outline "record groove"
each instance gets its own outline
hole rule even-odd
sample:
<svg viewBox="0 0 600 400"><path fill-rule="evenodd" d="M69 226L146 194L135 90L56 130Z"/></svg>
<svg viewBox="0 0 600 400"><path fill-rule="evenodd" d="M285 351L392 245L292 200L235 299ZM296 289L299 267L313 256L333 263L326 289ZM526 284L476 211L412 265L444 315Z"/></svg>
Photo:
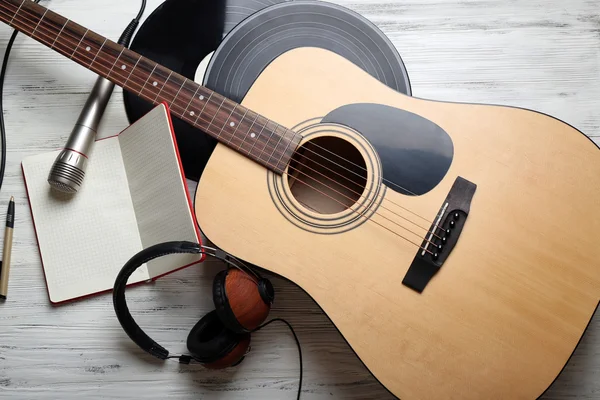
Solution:
<svg viewBox="0 0 600 400"><path fill-rule="evenodd" d="M411 91L407 72L393 44L376 26L358 14L338 5L317 1L296 0L292 1L268 0L167 0L156 9L141 26L132 43L131 49L193 80L202 61L213 52L202 82L205 86L240 103L248 90L259 75L276 57L291 49L301 47L317 47L336 52L395 90L410 95ZM175 117L173 124L185 174L188 179L198 180L216 144L214 139ZM153 107L132 93L124 91L125 108L130 122L135 122Z"/></svg>

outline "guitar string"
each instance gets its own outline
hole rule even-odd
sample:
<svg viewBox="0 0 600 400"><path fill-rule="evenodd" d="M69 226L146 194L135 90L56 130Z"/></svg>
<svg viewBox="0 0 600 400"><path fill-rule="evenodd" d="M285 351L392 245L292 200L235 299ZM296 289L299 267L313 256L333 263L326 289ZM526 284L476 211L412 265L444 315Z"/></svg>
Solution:
<svg viewBox="0 0 600 400"><path fill-rule="evenodd" d="M433 224L435 223L429 219L424 217L405 207L389 199L385 198L383 200L396 206L410 213L428 223ZM334 155L340 159L356 166L362 169L362 170L367 171L365 168L358 165L349 160L346 159L317 144L312 142L308 142L311 146L315 146L324 150ZM415 193L404 187L396 183L386 179L382 177L382 181L386 183L390 184L400 189L409 193L409 194L416 195ZM344 167L320 154L316 153L320 157L334 164L339 166L356 175L361 176L355 172ZM398 216L402 218L407 220L422 229L429 231L428 229L421 226L408 219L403 217L399 214L392 211L386 208L388 210ZM233 104L234 108L231 114L237 114L239 117L241 114L237 112L236 108L237 104L226 98L224 98L232 104ZM176 100L177 96L176 95L173 101L173 105L175 105L179 108L184 110L182 117L183 118L183 116L187 110L187 106L185 109L180 106L176 104ZM34 14L27 9L21 9L34 18L38 18L38 16ZM433 228L433 230L438 229L444 231L443 227L441 227L437 224L431 228ZM275 153L279 153L277 146L276 145L272 153L271 158ZM132 76L138 78L135 74L129 74L126 80L129 80ZM103 60L110 64L110 60L99 57L98 60ZM350 180L345 176L338 173L336 174L340 176L345 179ZM67 31L65 34L69 34L73 39L77 40L77 38L73 36ZM42 29L45 29L51 33L50 30L42 27ZM141 85L143 91L145 84ZM204 119L202 117L203 122L209 122ZM309 151L314 152L311 149L305 148ZM28 20L33 23L36 21ZM60 33L56 38L60 37ZM268 143L268 140L265 145L265 147ZM39 25L36 30L40 28ZM115 61L121 56L119 56L115 60ZM189 123L193 123L192 122L188 120ZM76 45L78 46L81 41ZM137 82L136 85L140 85ZM276 126L275 130L278 128ZM69 44L73 44L72 42Z"/></svg>
<svg viewBox="0 0 600 400"><path fill-rule="evenodd" d="M303 167L315 172L339 186L350 191L355 194L361 196L355 200L339 192L331 187L328 188L342 195L352 201L358 201L362 198L367 196L340 183L329 176L309 166L309 162L313 161L312 162L335 173L337 173L329 168L309 158L303 154L297 153L300 157L304 157L307 161L307 162L303 164L297 161L296 162ZM443 239L432 231L430 231L426 228L407 218L399 214L395 213L391 210L381 205L381 208L387 210L414 225L430 233L438 239ZM295 168L292 169L314 180L311 176ZM356 182L347 178L350 182L360 187L363 187ZM366 181L368 179L362 176L360 176ZM290 164L288 168L292 168ZM376 195L376 199L380 196ZM346 177L344 176L338 173L341 176ZM436 227L440 227L437 224Z"/></svg>
<svg viewBox="0 0 600 400"><path fill-rule="evenodd" d="M432 233L434 235L439 238L440 237L434 234L436 233L430 232L426 229L427 228L422 227L410 220L398 214L392 212L393 214L410 222L424 230L428 233ZM394 221L388 218L383 215L379 215L382 217L388 220L397 225L401 228L406 230L411 233L417 236L419 236L419 235ZM41 24L37 24L36 27L36 32L37 30L38 29L47 29L42 26L37 26ZM334 192L338 193L343 195L343 194L336 190L330 187L327 187L330 189ZM338 182L333 180L334 179L329 178L331 181L340 185ZM433 243L426 239L422 239L429 243L434 244ZM53 44L57 42L58 36L54 40ZM130 74L128 75L128 79L130 79L132 75L130 71ZM95 60L96 58L100 60L102 57L98 58L96 55ZM311 177L307 174L302 173L308 177ZM78 46L80 42L81 44L81 39L78 43ZM118 57L115 60L115 64ZM177 105L179 109L181 107ZM297 171L301 173L303 171ZM47 37L49 36L45 35L43 35ZM348 198L350 197L346 196L344 196ZM114 70L114 66L113 64L113 68ZM313 189L315 188L311 186ZM134 83L133 80L132 83ZM136 85L138 85L137 82Z"/></svg>
<svg viewBox="0 0 600 400"><path fill-rule="evenodd" d="M386 201L400 208L401 208L419 218L428 223L433 224L433 221L424 217L401 205L396 203L389 199L383 199ZM334 155L340 159L356 166L366 171L365 168L348 160L333 152L317 144L312 142L308 142L311 146L315 146L324 150ZM387 183L408 193L416 196L417 194L402 186L396 183L382 177L383 182ZM228 101L234 106L234 111L231 113L240 116L235 107L237 104L227 99L225 100ZM340 165L320 154L316 153L320 157L337 165L340 166ZM34 18L38 17L32 13L27 9L22 9ZM184 110L184 114L188 107L184 108L176 104L176 99L172 102L179 108ZM126 81L132 77L139 78L134 74L130 73L127 78ZM358 176L360 176L354 171L348 169L341 166L341 167ZM97 60L103 60L110 64L110 61L101 57ZM277 145L272 154L279 153ZM442 230L444 229L437 224L434 228ZM64 32L70 35L73 39L77 40L77 38L73 36L68 32ZM337 174L346 179L348 178L340 174ZM193 97L187 105L191 104ZM315 152L312 150L307 148L308 151ZM201 119L205 122L209 122L203 119ZM81 43L81 39L78 44L79 45ZM143 83L142 87L146 86ZM123 78L125 76L119 75ZM33 23L34 21L28 20ZM137 82L136 85L140 85ZM119 57L114 60L116 61ZM192 123L191 121L188 122Z"/></svg>
<svg viewBox="0 0 600 400"><path fill-rule="evenodd" d="M358 211L351 208L347 208L356 213L360 217L362 217L369 221L373 222L387 230L419 248L420 249L425 251L431 255L434 255L434 253L426 248L427 246L423 247L411 240L392 230L376 221L371 217L367 217L363 214L358 212ZM290 176L286 171L282 174L295 179L318 192L331 199L337 202L346 208L346 205L337 199L333 197L328 195L316 188L308 184L296 177ZM423 239L427 242L436 246L435 243L430 242L426 239ZM376 215L382 216L376 213L374 214Z"/></svg>
<svg viewBox="0 0 600 400"><path fill-rule="evenodd" d="M394 205L398 207L431 224L434 223L432 221L393 201L384 197L384 201L385 201ZM328 158L307 148L305 149L316 154L320 157L327 161L331 162L332 164L337 165L346 170L362 178L362 176L356 173L356 172L344 167ZM313 142L308 142L313 146L315 146L327 151L332 154L336 155L340 160L343 160L360 168L366 171L366 169L324 148ZM173 101L173 105L185 111L181 114L183 114L181 118L188 120L189 123L193 123L185 115L185 113L190 104L193 97L189 100L188 107L184 108L177 104L177 97L176 95ZM417 195L415 193L405 188L400 185L386 179L382 177L383 181L403 190L413 195ZM421 228L429 232L427 228L421 226L393 211L387 208L387 210ZM239 117L241 114L237 112L236 108L237 104L226 98L224 99L230 102L234 107L234 108L231 114L237 114ZM127 81L132 78L140 79L137 75L133 74L133 69L127 77ZM97 59L98 61L102 60L110 64L110 60L104 58L100 56L95 58L92 63ZM343 178L350 181L353 183L355 183L345 176L334 171L332 171ZM37 19L37 16L31 13L30 10L24 9L23 10L33 17ZM275 153L279 153L277 145L272 153L271 158ZM434 229L445 230L437 224L432 228ZM142 90L145 88L145 84L140 84L136 82L132 82L139 86L141 86ZM67 31L64 32L74 39L77 40L77 38L73 36ZM43 29L48 31L50 30L43 27L38 26L38 29ZM114 74L124 78L124 76L119 74ZM82 41L80 40L77 45L76 49ZM205 122L209 122L203 118L201 120ZM69 41L69 45L74 43ZM116 57L115 61L120 57ZM268 140L265 145L265 147L268 143ZM28 20L33 23L34 21ZM55 44L56 42L59 40L55 40ZM197 122L199 118L197 118L196 121ZM338 182L331 179L334 182ZM47 37L47 35L43 35Z"/></svg>
<svg viewBox="0 0 600 400"><path fill-rule="evenodd" d="M411 233L418 237L420 236L416 233L398 223L383 215L375 213L378 215L382 217ZM427 234L431 233L437 237L440 238L439 236L435 235L435 233L431 232L429 232L426 228L422 227L417 224L398 214L391 212L395 215L407 220L408 221L414 224L424 230L427 231ZM351 200L348 196L346 196L338 191L328 186L325 186L329 189L336 193L340 194L345 197ZM435 244L425 238L420 238L427 242L435 246ZM36 29L37 32L37 29L43 29L41 30L47 29L42 26L37 26L37 25L41 25L39 24L35 25L38 27ZM307 184L307 186L308 186L323 194L323 192L319 191L315 188L312 186ZM334 179L329 178L331 181L340 185L338 182L333 180ZM311 177L307 174L303 173L303 172L298 170L299 173L302 173L308 177ZM55 39L54 43L58 42L58 35ZM132 75L131 72L127 79L130 79ZM98 59L99 60L103 58L101 57L97 57L94 59ZM110 65L110 61L106 60L104 61L107 61ZM178 108L182 108L178 105L177 106ZM47 38L49 37L45 35L43 35ZM328 197L334 199L330 196L326 196ZM118 58L118 56L116 60L115 58L115 63ZM81 41L79 41L78 46L80 42L81 44ZM140 85L138 84L136 83L136 85ZM342 204L344 203L338 202ZM133 80L132 83L134 83Z"/></svg>
<svg viewBox="0 0 600 400"><path fill-rule="evenodd" d="M304 155L297 152L300 157L304 157L318 166L322 167L335 174L343 178L360 188L364 186L344 175L312 159L310 159ZM359 199L366 196L355 190L354 190L347 186L342 184L330 177L315 169L308 166L308 164L299 164L309 169L330 180L334 183L360 196ZM425 230L440 239L440 236L424 227L382 205L381 207L402 218L420 228ZM334 165L353 173L366 182L368 179L364 176L357 173L356 172L344 167L338 163L333 162L330 158L323 157L327 161ZM407 208L397 204L390 200L388 202L406 210L410 213L428 222L431 222ZM321 156L319 153L306 148L305 145L313 142L308 142L300 147L310 151L312 153ZM436 223L433 229L438 229L442 231L446 231ZM366 172L369 170L362 169Z"/></svg>
<svg viewBox="0 0 600 400"><path fill-rule="evenodd" d="M333 197L328 195L314 187L315 186L310 185L305 182L302 181L296 177L296 180L302 182L307 186L329 198L343 205L343 206L347 206L346 205ZM401 228L419 237L419 235L394 221L378 213L374 213L377 215L386 219L395 224ZM417 244L413 242L384 226L378 223L381 226L393 233L398 235L399 236L415 245L420 248L430 253L432 253L430 251L426 249L421 247ZM40 18L40 23L36 25L36 33L42 33L39 31L44 30L51 33L53 32L49 31L51 30L39 25L41 25L41 20ZM334 192L338 193L347 198L352 199L336 190L326 185L323 185ZM407 219L410 222L414 224L422 229L427 230L428 235L430 233L434 235L439 238L440 237L434 234L436 233L431 232L426 229ZM54 44L56 44L56 42L61 42L64 46L65 42L62 40L64 39L59 39L58 34L55 39ZM110 64L110 61L102 57L97 55L95 59L99 60L103 60ZM154 101L152 100L147 96L140 93L139 95L154 103ZM432 242L425 238L421 238L422 240L435 246L437 246ZM294 168L292 168L302 174L307 176L310 177L309 175L298 170ZM128 79L131 80L132 76L137 78L135 74L130 74ZM69 47L74 44L73 42L69 41L68 42L67 46ZM132 81L132 83L135 83L136 85L141 86L142 90L144 89L144 85L139 85L139 84ZM32 15L34 14L29 13L29 10L25 9L23 10L27 12L31 15L37 18L37 16ZM178 108L183 109L182 107L176 104L175 103L175 98L173 102ZM394 213L396 215L402 218L406 219L407 218L401 216L401 215ZM338 182L333 180L334 179L328 178L331 180L339 185L340 185ZM85 61L82 57L78 57L80 61ZM116 63L116 62L119 57L117 57L116 59L115 57L115 62L112 64ZM44 35L46 38L50 38L51 40L51 37ZM0 4L0 6L4 7L4 4ZM352 211L356 212L356 210L351 209ZM335 163L330 160L327 161L329 161L335 164ZM436 225L436 229L440 227ZM276 149L275 148L273 152L274 154ZM34 21L28 20L32 23ZM72 38L76 39L75 37L71 36ZM186 114L184 113L183 112L182 116ZM377 223L377 222L373 220L373 222ZM74 56L70 58L75 58ZM88 60L90 59L86 57ZM301 163L298 164L302 165ZM289 177L289 174L285 174L288 175ZM363 216L364 218L364 215L360 215ZM4 9L6 9L5 6ZM34 36L33 33L32 36ZM79 45L78 43L77 46ZM76 47L75 50L77 49ZM233 110L232 113L233 115Z"/></svg>
<svg viewBox="0 0 600 400"><path fill-rule="evenodd" d="M341 160L353 165L361 169L366 172L369 170L347 159L340 156L324 147L321 146L311 141L304 143L304 147L309 144L318 148L326 151L336 156ZM366 178L358 173L331 160L331 159L324 156L315 151L305 147L306 150L311 152L339 167L349 172L364 179ZM426 218L420 215L401 205L389 200L389 202L399 207L404 209L410 213L422 219L426 222L434 224L433 222ZM412 195L417 196L417 194L404 187L382 177L382 182L391 184L398 188L407 192ZM347 176L331 171L346 179L352 181ZM435 228L444 229L436 224Z"/></svg>
<svg viewBox="0 0 600 400"><path fill-rule="evenodd" d="M285 175L299 181L309 187L329 198L335 201L345 207L349 210L353 211L360 215L363 215L356 210L348 206L341 201L323 192L301 180L296 176L292 176L284 172ZM377 215L389 221L403 229L419 237L419 234L403 226L389 218L380 213L375 212L374 215ZM352 198L334 189L329 186L321 184L332 191L350 200L351 201L356 202ZM316 182L319 183L316 179L305 173L293 167L287 166L297 172L302 174ZM433 246L437 247L436 243L432 242L426 238L423 238L424 241ZM376 195L376 199L380 196Z"/></svg>

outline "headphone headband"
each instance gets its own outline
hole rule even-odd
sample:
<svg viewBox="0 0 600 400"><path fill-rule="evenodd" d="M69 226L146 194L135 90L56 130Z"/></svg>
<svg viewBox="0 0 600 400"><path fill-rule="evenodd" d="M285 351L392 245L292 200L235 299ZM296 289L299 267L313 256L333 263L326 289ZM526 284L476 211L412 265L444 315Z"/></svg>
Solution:
<svg viewBox="0 0 600 400"><path fill-rule="evenodd" d="M218 259L237 269L251 273L258 279L260 295L266 303L270 304L273 300L272 295L273 289L270 282L261 278L257 273L237 259L220 250L195 243L186 241L173 241L153 245L141 251L132 257L122 268L115 281L113 293L113 304L118 319L124 330L130 338L134 342L143 350L160 359L170 358L167 350L152 339L140 328L131 315L126 302L125 291L129 277L142 265L152 260L166 255L180 253L205 254ZM189 363L192 357L186 355L178 356L180 363ZM212 253L205 251L210 249Z"/></svg>
<svg viewBox="0 0 600 400"><path fill-rule="evenodd" d="M203 248L197 243L182 241L175 241L158 244L148 247L132 257L123 267L117 277L115 282L113 294L113 303L117 317L127 335L141 348L156 357L163 360L169 358L169 352L146 334L134 320L127 306L125 295L125 290L128 280L132 273L142 265L154 259L165 255L179 253L187 253L200 254L204 253Z"/></svg>

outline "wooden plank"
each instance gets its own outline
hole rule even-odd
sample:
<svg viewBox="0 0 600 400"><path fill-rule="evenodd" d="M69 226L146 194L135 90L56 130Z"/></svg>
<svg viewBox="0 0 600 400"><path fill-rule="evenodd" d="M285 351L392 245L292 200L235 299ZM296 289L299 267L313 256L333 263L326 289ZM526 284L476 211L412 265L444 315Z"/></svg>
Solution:
<svg viewBox="0 0 600 400"><path fill-rule="evenodd" d="M141 352L124 334L115 318L109 294L54 309L49 303L19 165L23 157L63 147L95 78L93 74L21 35L12 54L5 89L8 153L6 175L0 196L1 208L12 194L18 201L9 300L0 307L0 397L19 397L35 399L76 398L141 398L272 399L295 398L298 373L296 349L290 334L283 326L272 326L253 336L253 351L239 368L226 371L209 371L197 366L180 366L174 362L164 364ZM526 2L499 0L414 0L401 2L393 0L340 0L336 2L367 16L391 38L406 63L415 96L443 100L516 105L542 111L569 122L600 143L600 82L600 21L598 0L533 0ZM295 326L303 347L305 374L303 399L387 399L392 397L361 364L316 304L295 286L280 279L273 279L277 292L273 316L284 317ZM195 322L212 308L211 279L222 266L213 262L160 279L157 283L128 290L128 299L137 319L153 338L174 352L185 351L185 337ZM600 389L600 317L595 316L568 366L542 399L595 399ZM68 0L54 0L48 4L54 10L115 40L138 9L138 2L107 0L100 4ZM120 88L116 90L102 124L99 135L109 136L127 127ZM0 26L0 50L5 48L11 31L5 26ZM149 0L146 16L162 1Z"/></svg>

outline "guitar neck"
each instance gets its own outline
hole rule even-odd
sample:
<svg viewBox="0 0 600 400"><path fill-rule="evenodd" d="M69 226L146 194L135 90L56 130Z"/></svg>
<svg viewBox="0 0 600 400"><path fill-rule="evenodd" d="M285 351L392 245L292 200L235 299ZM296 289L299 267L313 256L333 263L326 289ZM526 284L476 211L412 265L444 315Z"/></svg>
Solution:
<svg viewBox="0 0 600 400"><path fill-rule="evenodd" d="M207 133L219 141L280 175L284 171L300 141L300 135L230 100L225 97L182 76L102 36L87 29L52 11L29 0L0 0L0 20L21 32L123 88L153 104L167 102L172 114Z"/></svg>

